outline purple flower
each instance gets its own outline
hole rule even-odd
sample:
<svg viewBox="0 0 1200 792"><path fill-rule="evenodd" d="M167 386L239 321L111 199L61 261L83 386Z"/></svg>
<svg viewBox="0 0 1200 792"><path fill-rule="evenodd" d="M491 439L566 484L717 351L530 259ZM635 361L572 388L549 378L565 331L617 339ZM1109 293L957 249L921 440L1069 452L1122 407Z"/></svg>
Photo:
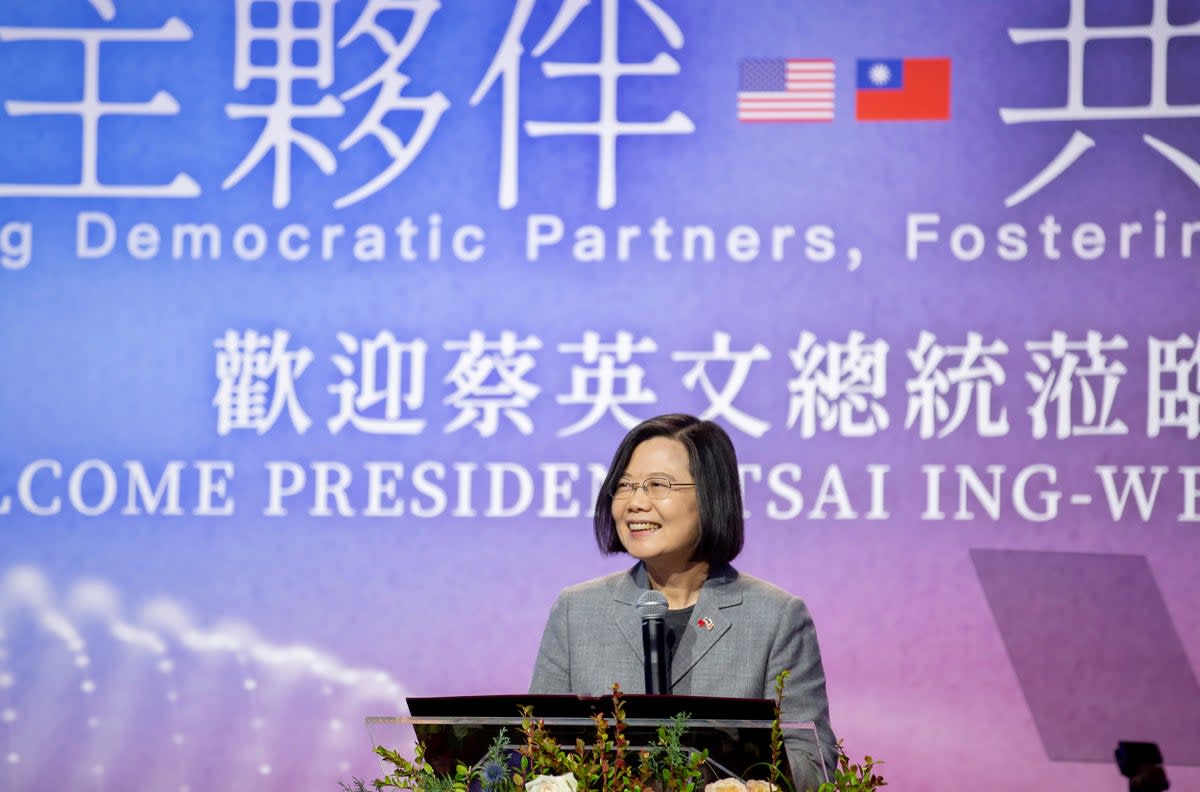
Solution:
<svg viewBox="0 0 1200 792"><path fill-rule="evenodd" d="M485 763L481 769L481 780L483 789L488 790L493 789L506 780L508 775L507 767L502 763L494 760Z"/></svg>

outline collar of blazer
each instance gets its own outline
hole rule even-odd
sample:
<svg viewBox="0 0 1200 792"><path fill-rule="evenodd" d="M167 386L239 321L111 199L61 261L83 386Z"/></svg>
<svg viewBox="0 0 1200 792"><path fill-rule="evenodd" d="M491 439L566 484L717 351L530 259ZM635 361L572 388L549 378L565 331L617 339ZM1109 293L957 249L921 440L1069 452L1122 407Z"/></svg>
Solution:
<svg viewBox="0 0 1200 792"><path fill-rule="evenodd" d="M674 651L671 668L671 686L675 685L728 631L732 624L733 608L742 603L742 589L737 571L727 564L712 569L703 585L693 611L693 619L689 629L685 631ZM648 573L640 561L628 573L614 577L609 588L615 602L614 617L617 625L640 664L644 663L640 616L635 607L637 599L649 586Z"/></svg>

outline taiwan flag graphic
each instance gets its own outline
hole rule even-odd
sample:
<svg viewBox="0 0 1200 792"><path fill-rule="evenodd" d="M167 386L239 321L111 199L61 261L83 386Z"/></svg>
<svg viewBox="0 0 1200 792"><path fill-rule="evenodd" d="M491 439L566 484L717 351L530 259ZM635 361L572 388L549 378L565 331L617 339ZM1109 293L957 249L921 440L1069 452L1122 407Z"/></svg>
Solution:
<svg viewBox="0 0 1200 792"><path fill-rule="evenodd" d="M920 58L884 59L858 59L857 64L856 116L859 121L946 120L950 119L950 91L951 61L947 58Z"/></svg>

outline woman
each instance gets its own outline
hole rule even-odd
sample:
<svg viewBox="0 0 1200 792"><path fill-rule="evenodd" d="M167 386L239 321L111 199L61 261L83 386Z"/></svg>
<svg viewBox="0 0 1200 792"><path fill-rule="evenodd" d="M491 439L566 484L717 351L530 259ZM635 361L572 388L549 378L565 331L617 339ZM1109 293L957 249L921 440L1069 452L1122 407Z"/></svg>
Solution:
<svg viewBox="0 0 1200 792"><path fill-rule="evenodd" d="M616 681L626 693L644 692L643 654L640 616L633 605L646 589L658 590L667 597L671 694L773 699L775 677L785 669L790 671L783 698L783 721L814 721L817 726L825 764L831 774L836 753L829 723L825 681L813 624L803 601L773 585L738 572L729 565L743 546L743 511L736 457L730 437L715 423L676 413L650 419L633 428L618 447L596 502L594 532L602 553L627 552L639 561L631 570L576 585L562 592L552 607L539 650L530 693L604 695ZM798 791L817 786L824 776L815 746L798 734L788 738L788 753Z"/></svg>

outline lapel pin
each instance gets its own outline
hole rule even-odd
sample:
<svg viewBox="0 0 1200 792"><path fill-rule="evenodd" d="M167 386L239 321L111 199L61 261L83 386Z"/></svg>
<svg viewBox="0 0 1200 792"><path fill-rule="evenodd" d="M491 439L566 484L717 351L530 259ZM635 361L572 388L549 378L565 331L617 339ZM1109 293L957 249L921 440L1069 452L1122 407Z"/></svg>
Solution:
<svg viewBox="0 0 1200 792"><path fill-rule="evenodd" d="M714 628L714 623L712 619L708 617L703 617L697 620L697 627L710 631Z"/></svg>

